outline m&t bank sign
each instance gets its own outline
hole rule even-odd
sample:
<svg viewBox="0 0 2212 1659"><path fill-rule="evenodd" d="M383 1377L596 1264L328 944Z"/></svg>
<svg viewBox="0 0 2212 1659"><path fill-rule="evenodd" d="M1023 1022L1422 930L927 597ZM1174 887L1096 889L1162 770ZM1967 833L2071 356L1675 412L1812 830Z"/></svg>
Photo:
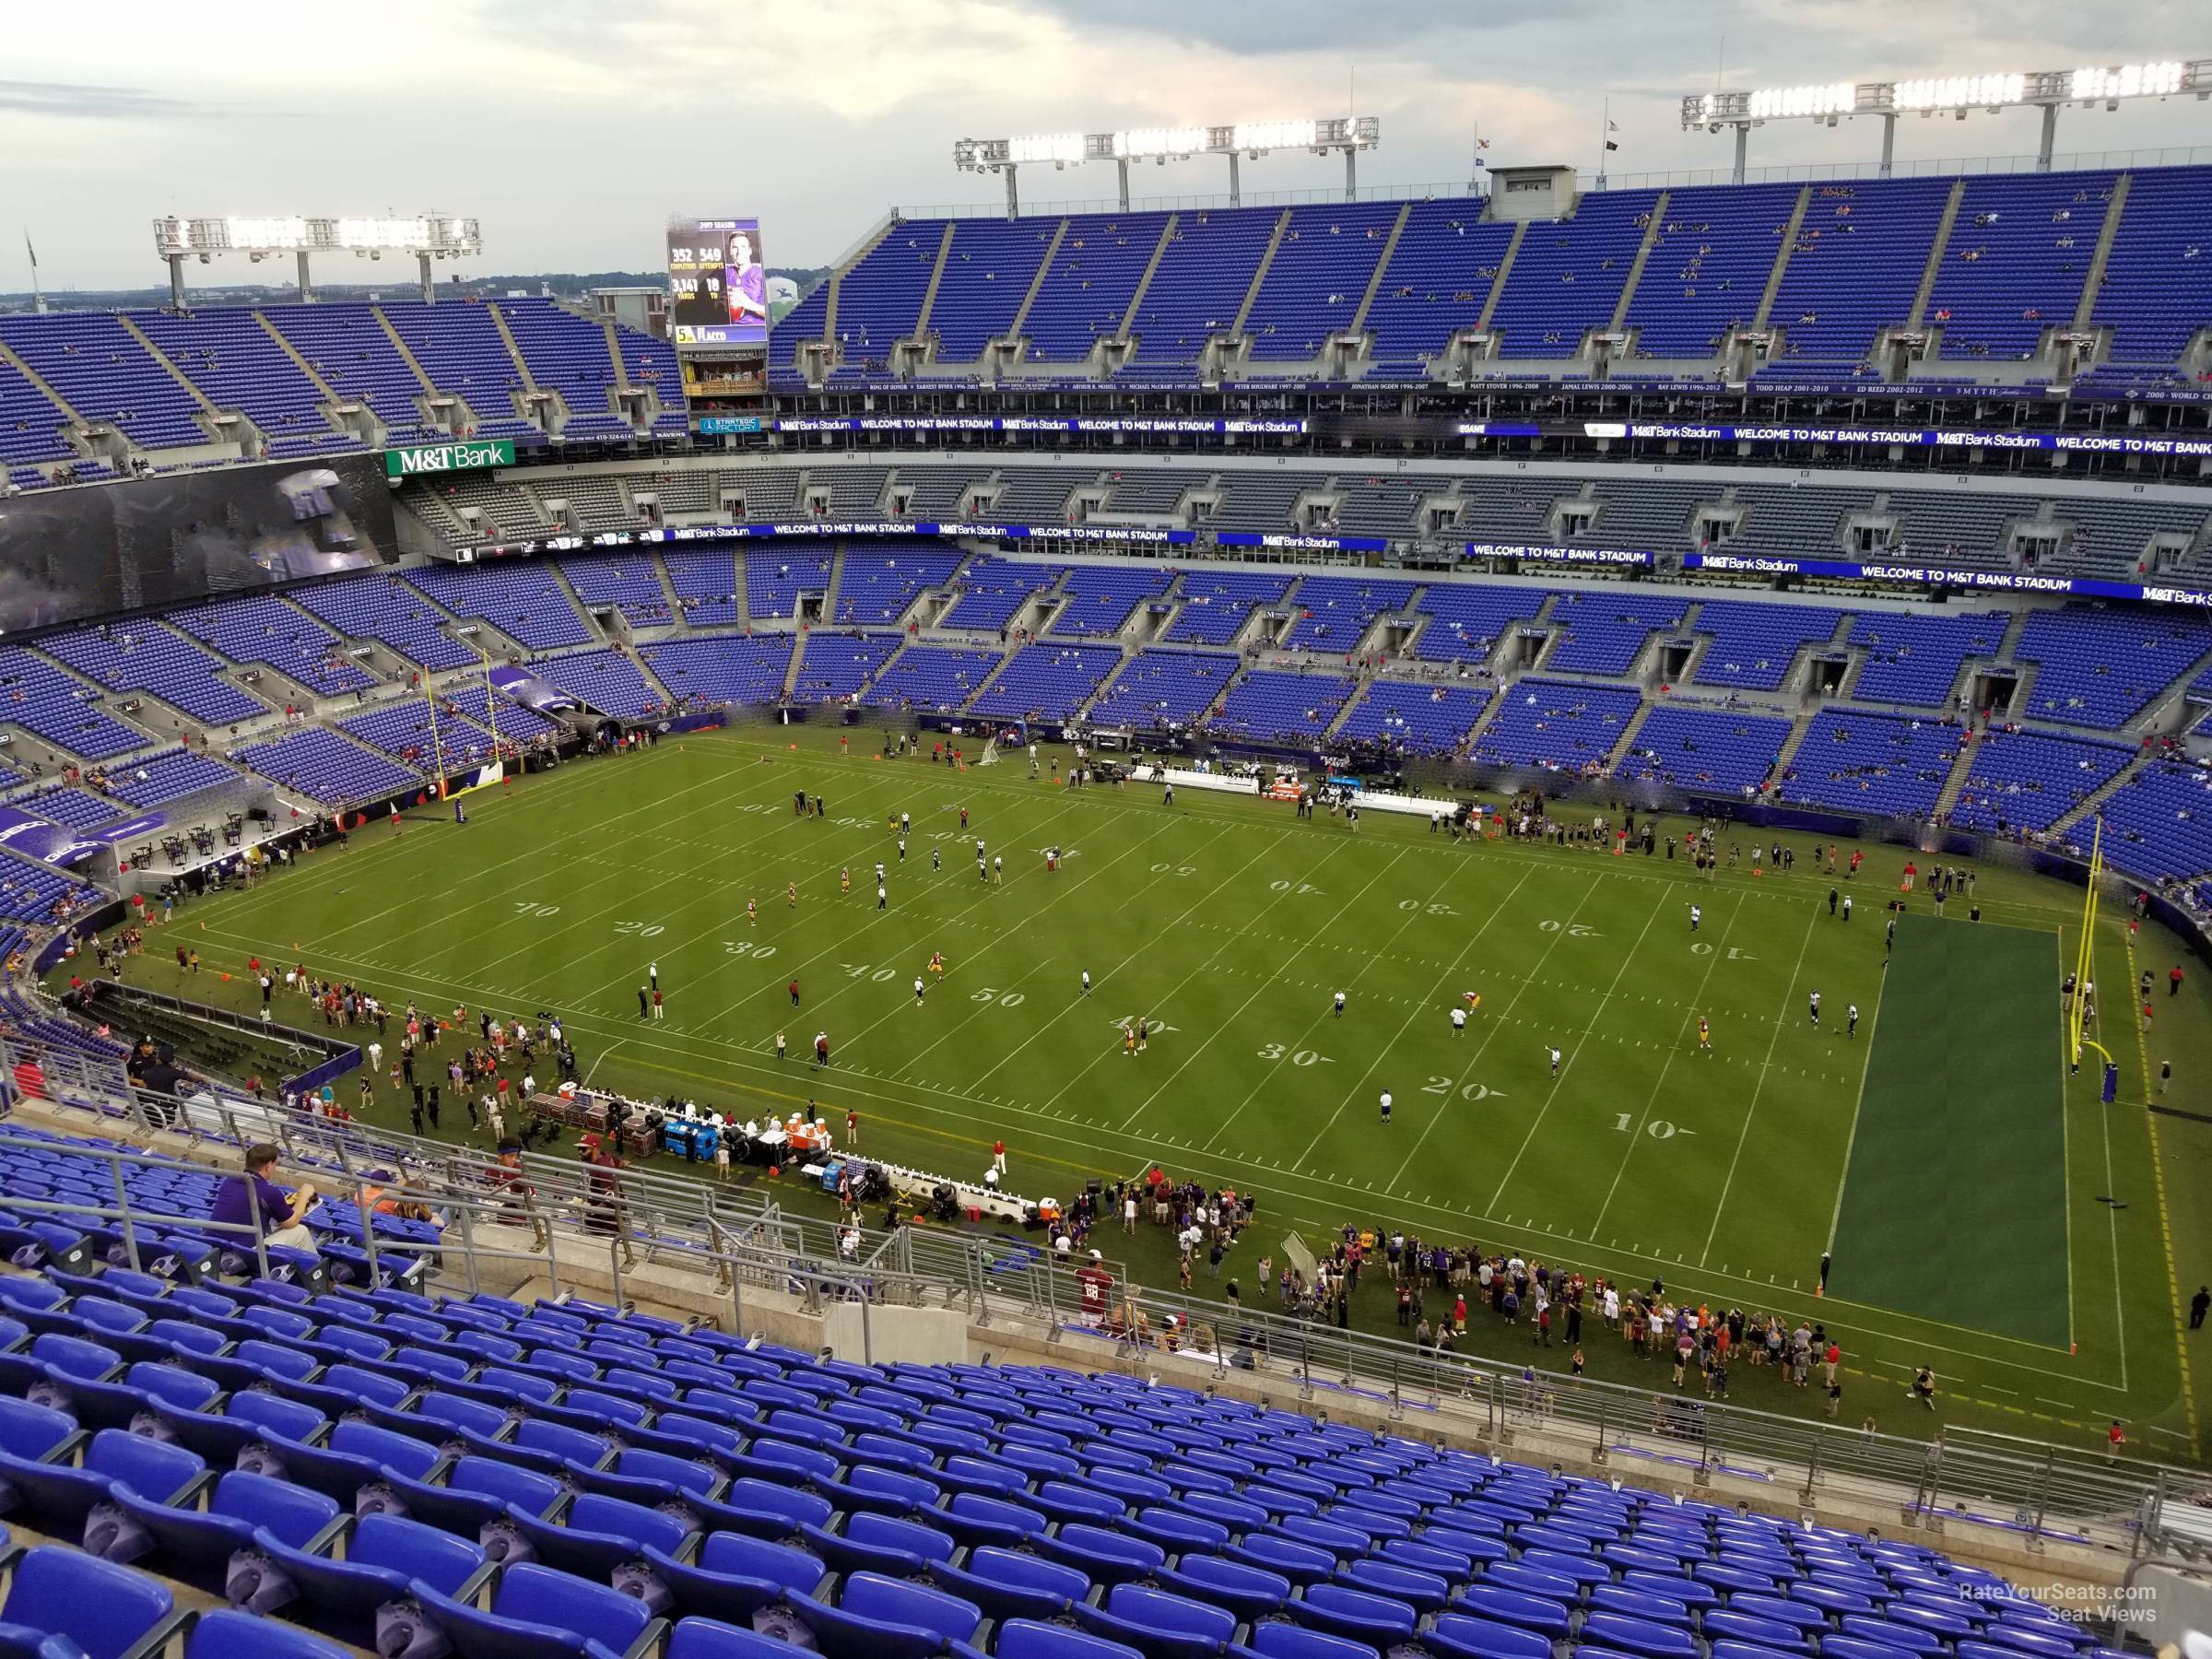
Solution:
<svg viewBox="0 0 2212 1659"><path fill-rule="evenodd" d="M394 480L409 477L505 466L515 463L515 445L511 439L465 441L389 449L384 453L387 477Z"/></svg>

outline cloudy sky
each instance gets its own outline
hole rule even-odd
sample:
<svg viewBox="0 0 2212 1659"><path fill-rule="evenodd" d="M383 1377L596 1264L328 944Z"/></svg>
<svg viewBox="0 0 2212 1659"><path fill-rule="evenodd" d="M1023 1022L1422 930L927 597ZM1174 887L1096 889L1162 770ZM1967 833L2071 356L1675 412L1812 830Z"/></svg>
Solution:
<svg viewBox="0 0 2212 1659"><path fill-rule="evenodd" d="M1828 80L2053 68L2212 53L2202 0L2156 0L2122 9L2026 0L766 0L726 6L646 0L388 0L371 7L229 0L218 11L114 0L95 7L9 6L0 81L0 289L28 286L17 220L34 237L49 290L156 281L148 221L160 213L470 212L482 218L490 270L528 271L651 266L669 212L759 214L771 265L827 263L890 206L990 200L999 181L955 173L948 154L956 137L1343 112L1350 99L1382 120L1383 148L1362 159L1362 182L1415 185L1465 179L1477 123L1492 164L1594 162L1604 99L1619 131L1613 174L1727 165L1729 139L1678 130L1681 93ZM2212 105L2182 100L2063 117L2062 151L2212 144ZM2034 149L2034 112L1902 123L1900 159L2006 156ZM1859 160L1877 153L1877 124L1783 124L1753 134L1753 162ZM1279 156L1246 167L1247 192L1338 182L1342 161ZM1112 168L1024 174L1024 196L1040 203L1110 193ZM1145 171L1143 191L1224 189L1223 163L1211 159Z"/></svg>

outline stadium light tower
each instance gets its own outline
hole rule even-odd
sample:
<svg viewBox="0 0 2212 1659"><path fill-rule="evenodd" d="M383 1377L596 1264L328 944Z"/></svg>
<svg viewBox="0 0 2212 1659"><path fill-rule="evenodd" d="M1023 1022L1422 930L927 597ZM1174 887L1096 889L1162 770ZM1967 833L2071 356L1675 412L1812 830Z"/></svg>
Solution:
<svg viewBox="0 0 2212 1659"><path fill-rule="evenodd" d="M953 143L953 160L958 171L1005 174L1008 218L1018 216L1018 171L1022 167L1049 163L1058 170L1088 161L1112 160L1118 166L1120 206L1129 208L1129 166L1149 159L1159 165L1201 154L1227 156L1231 204L1241 203L1240 159L1256 159L1275 149L1307 149L1319 156L1341 151L1346 161L1346 200L1357 199L1356 154L1380 145L1380 122L1373 115L1139 128L1112 133L1067 133L1008 138L961 138Z"/></svg>
<svg viewBox="0 0 2212 1659"><path fill-rule="evenodd" d="M2037 171L2049 171L2053 163L2058 112L2069 104L2116 111L2122 99L2212 96L2212 57L2032 72L1998 72L1885 82L1840 83L1688 95L1681 101L1682 129L1735 132L1734 180L1744 182L1749 129L1775 120L1808 120L1833 127L1841 119L1865 115L1880 116L1883 131L1879 172L1891 173L1897 120L1911 112L1925 119L1946 113L1963 121L1969 112L2034 106L2043 112Z"/></svg>
<svg viewBox="0 0 2212 1659"><path fill-rule="evenodd" d="M416 255L424 302L434 302L432 260L480 256L482 249L477 219L432 213L410 218L308 218L288 217L161 218L153 221L157 250L169 265L171 303L181 310L184 304L183 265L191 257L205 265L219 254L244 254L254 262L288 253L296 256L299 296L302 302L312 302L311 254L349 253L378 261L387 253Z"/></svg>

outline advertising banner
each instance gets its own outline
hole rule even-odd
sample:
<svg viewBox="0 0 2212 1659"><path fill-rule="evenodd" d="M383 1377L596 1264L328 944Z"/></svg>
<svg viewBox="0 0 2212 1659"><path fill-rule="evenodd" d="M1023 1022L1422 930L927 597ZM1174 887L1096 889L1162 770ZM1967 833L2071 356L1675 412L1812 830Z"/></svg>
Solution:
<svg viewBox="0 0 2212 1659"><path fill-rule="evenodd" d="M167 822L164 813L151 812L96 829L78 832L83 839L104 844L112 844L149 835L162 828Z"/></svg>
<svg viewBox="0 0 2212 1659"><path fill-rule="evenodd" d="M389 479L430 474L438 474L512 465L515 460L515 445L510 439L460 441L394 448L384 451L385 473Z"/></svg>
<svg viewBox="0 0 2212 1659"><path fill-rule="evenodd" d="M912 434L945 432L1010 433L1084 433L1136 435L1300 436L1312 429L1306 418L1290 417L1005 416L924 415L806 416L780 418L774 423L776 431L799 435L863 432Z"/></svg>
<svg viewBox="0 0 2212 1659"><path fill-rule="evenodd" d="M1968 428L1906 428L1867 424L1796 424L1745 422L1464 420L1438 415L1385 416L1327 412L1310 417L1232 417L1100 415L877 414L787 416L772 420L773 430L793 435L862 433L923 436L934 434L1080 434L1235 439L1312 436L1326 440L1592 440L1738 443L1756 450L1810 445L1880 448L2012 451L2189 459L2212 457L2212 435L2139 431L1994 430ZM929 390L929 382L900 382L891 390ZM756 429L701 424L701 432Z"/></svg>
<svg viewBox="0 0 2212 1659"><path fill-rule="evenodd" d="M2189 458L2212 457L2212 436L2100 431L1998 431L1971 429L1909 429L1863 425L1586 421L1563 432L1595 439L1637 439L1693 441L1720 441L1767 446L1799 444L1970 449ZM1499 435L1503 429L1491 425L1488 435Z"/></svg>
<svg viewBox="0 0 2212 1659"><path fill-rule="evenodd" d="M2212 609L2212 592L2165 584L2125 582L2095 578L2050 575L2031 571L1996 571L1924 563L1877 564L1834 559L1695 552L1682 557L1684 570L1762 576L1815 576L1920 586L1936 586L2070 596L2132 600Z"/></svg>
<svg viewBox="0 0 2212 1659"><path fill-rule="evenodd" d="M34 817L13 806L0 806L0 846L29 859L59 866L72 865L99 852L99 843L79 838L76 831Z"/></svg>
<svg viewBox="0 0 2212 1659"><path fill-rule="evenodd" d="M1511 559L1527 561L1618 567L1649 568L1654 561L1654 554L1645 551L1585 547L1467 542L1464 550L1468 558Z"/></svg>

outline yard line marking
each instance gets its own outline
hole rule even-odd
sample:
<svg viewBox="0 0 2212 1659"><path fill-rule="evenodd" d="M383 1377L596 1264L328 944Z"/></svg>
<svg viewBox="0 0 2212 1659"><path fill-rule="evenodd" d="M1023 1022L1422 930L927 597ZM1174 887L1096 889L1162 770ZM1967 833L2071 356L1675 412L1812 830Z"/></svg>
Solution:
<svg viewBox="0 0 2212 1659"><path fill-rule="evenodd" d="M1592 1237L1602 1223L1636 1148L1644 1137L1645 1128L1680 1045L1679 1032L1676 1041L1669 1046L1645 1105L1631 1134L1630 1142L1592 1227ZM1741 915L1741 899L1734 906L1716 948L1707 956L1705 968L1700 981L1699 996L1701 1001L1713 969L1722 959L1735 923Z"/></svg>
<svg viewBox="0 0 2212 1659"><path fill-rule="evenodd" d="M477 963L471 970L479 972L529 952L547 949L556 941L592 922L602 920L677 882L699 879L695 871L686 868L617 900L614 903L582 913L563 927L531 940L512 950ZM788 828L790 821L771 812L762 814L763 831L735 843L717 843L723 853L742 852L776 837L778 824ZM717 912L706 934L673 942L666 947L671 955L718 933L729 922L717 906L708 906ZM766 859L755 867L755 878L806 856L794 851L782 851ZM581 1003L594 1004L619 985L627 985L632 976L628 972L582 994ZM563 896L587 890L607 880L617 879L626 871L618 865L612 874L565 888ZM728 803L716 801L679 815L670 823L681 823L700 813Z"/></svg>
<svg viewBox="0 0 2212 1659"><path fill-rule="evenodd" d="M1455 1084L1455 1091L1474 1076L1500 1025L1513 1023L1512 1012L1533 979L1523 979L1504 1009L1495 1021L1487 1023L1481 1042ZM1610 872L1600 870L1561 925L1552 932L1543 951L1539 953L1535 966L1540 971L1560 941L1569 936L1569 929L1585 903ZM1403 1161L1389 1180L1390 1188L1396 1188L1442 1115L1433 1113Z"/></svg>
<svg viewBox="0 0 2212 1659"><path fill-rule="evenodd" d="M2152 1166L2176 1343L2181 1389L2186 1410L2188 1438L2193 1453L2201 1453L2201 1438L2196 1400L2191 1378L2189 1357L2165 1187L2158 1113L2146 1112L2152 1150ZM2146 1034L2138 1025L2138 1055L2143 1076L2145 1102L2153 1099L2152 1077ZM2133 933L2124 935L2129 984L2136 982L2137 972Z"/></svg>
<svg viewBox="0 0 2212 1659"><path fill-rule="evenodd" d="M656 794L636 807L597 818L547 843L535 844L529 852L501 862L500 867L527 859L533 863L532 881L550 868L544 856L551 848L595 833L643 813L664 811L674 802L712 785L735 785L741 798L749 801L753 793L733 767L720 767L714 774L668 794ZM456 921L495 903L504 903L531 883L527 881L506 886L479 897L472 893L470 901L456 910L445 910L429 921L386 939L387 946L397 946L429 932L448 928ZM718 798L685 811L667 820L669 826L685 821L699 812L727 804L727 798ZM606 879L614 879L629 872L618 863ZM339 938L359 923L337 928L329 937ZM589 880L567 890L580 891L599 884ZM362 922L375 920L379 912L361 917ZM558 931L564 934L577 924L572 923ZM641 763L635 759L623 763L634 767ZM511 959L505 956L493 961ZM402 838L393 837L395 845Z"/></svg>
<svg viewBox="0 0 2212 1659"><path fill-rule="evenodd" d="M1712 1222L1700 1259L1700 1269L1708 1258L1741 1157L1772 1061L1791 997L1794 994L1798 977L1819 916L1817 909L1808 924L1796 962L1784 987L1782 1016L1778 1016L1766 1059L1760 1069L1721 1192L1715 1205Z"/></svg>
<svg viewBox="0 0 2212 1659"><path fill-rule="evenodd" d="M876 772L876 776L883 776L883 772ZM1547 863L1561 863L1561 861L1547 861ZM949 1090L940 1090L940 1093L949 1093ZM1771 894L1763 894L1763 896L1771 896Z"/></svg>
<svg viewBox="0 0 2212 1659"><path fill-rule="evenodd" d="M594 1060L593 1065L585 1074L582 1087L587 1089L600 1065L618 1049L624 1045L621 1039L618 1039L606 1046Z"/></svg>
<svg viewBox="0 0 2212 1659"><path fill-rule="evenodd" d="M1041 1113L1049 1115L1055 1105L1062 1099L1097 1066L1100 1062L1113 1052L1111 1047L1105 1047L1100 1053L1095 1055L1044 1102L1040 1106L1034 1109ZM1202 961L1197 968L1191 970L1159 1001L1165 1002L1200 974L1212 967L1217 958L1233 943L1239 939L1246 936L1242 930L1222 930L1229 934L1229 937ZM1268 900L1268 904L1280 903L1291 896L1296 887L1322 869L1346 843L1340 841L1333 846L1296 881L1292 883L1272 900ZM1274 847L1263 848L1261 853L1256 853L1230 877L1215 886L1206 897L1211 898L1213 892L1217 892L1239 877L1265 853L1276 851ZM1201 1052L1219 1031L1218 1027L1215 1032L1209 1033L1207 1037L1190 1056L1182 1061L1170 1076L1170 1080L1195 1058L1196 1053ZM1129 1124L1147 1107L1159 1091L1156 1089L1153 1095L1147 1098L1116 1130L1117 1134L1126 1131ZM1131 957L1125 958L1122 965L1126 966L1128 960L1134 959L1134 952ZM1202 927L1206 924L1194 924ZM1194 905L1191 909L1194 910L1197 906ZM1185 912L1186 916L1191 912ZM1394 858L1394 865L1397 860Z"/></svg>
<svg viewBox="0 0 2212 1659"><path fill-rule="evenodd" d="M2117 1206L2107 1204L2106 1207L2115 1292L2112 1302L2116 1328L2115 1342L2120 1360L2122 1390L2127 1389L2127 1349L2124 1315L2125 1282L2122 1273L2117 1230ZM2105 1169L2105 1191L2115 1194L2119 1190L2114 1182L2110 1132L2113 1105L2105 1105L2100 1099L2098 1103ZM2071 1266L2069 1263L2069 1283L2071 1279Z"/></svg>
<svg viewBox="0 0 2212 1659"><path fill-rule="evenodd" d="M1082 1007L1090 999L1078 995L1027 1038L975 1079L978 1084L1003 1069L1026 1049L1069 1014ZM1272 846L1264 846L1230 875L1210 888L1183 912L1185 918L1240 876L1261 857L1277 849ZM1147 935L1138 946L1094 979L1093 990L1125 968L1154 943L1159 935L1155 933ZM1131 894L1116 911L1117 915L1153 884L1147 884ZM1047 1109L1065 1094L1066 1085L1046 1102ZM1218 831L1204 846L1211 847L1227 830ZM1152 838L1148 837L1141 845L1148 845ZM1281 838L1279 830L1277 836L1278 843ZM1177 924L1171 925L1181 925L1180 917Z"/></svg>
<svg viewBox="0 0 2212 1659"><path fill-rule="evenodd" d="M361 872L363 865L382 865L411 851L402 838L387 836L356 851L349 845L334 853L325 849L318 852L319 862L312 868L301 868L297 861L287 870L281 892L296 899L302 888L321 888L340 877ZM575 768L571 776L542 781L530 786L526 797L535 806L557 794L564 794L598 776L594 769L572 761L564 764ZM539 860L546 846L556 845L608 820L602 820L485 867L485 875L525 859ZM525 796L506 792L486 802L476 811L478 821L493 822L507 816L507 809ZM253 893L242 896L237 911L241 917L257 916L276 895L265 884ZM316 811L332 810L313 803Z"/></svg>
<svg viewBox="0 0 2212 1659"><path fill-rule="evenodd" d="M794 963L788 971L792 978L798 978L803 971L849 947L860 935L897 914L903 918L903 912L887 910L869 912L868 919L842 939ZM821 1008L853 988L859 982L850 980L842 985L833 984L829 992L803 1006L805 1011L810 1016L818 1014ZM707 1022L716 1028L727 1020L749 1001L762 994L756 990L743 994ZM1072 808L1071 803L1051 814L1033 828L1025 828L1017 832L1025 837L1055 823ZM977 886L986 897L977 898L971 888L970 899L960 906L961 917L987 900L994 885L978 882ZM843 1039L837 1044L841 1048L846 1047L853 1039ZM864 865L870 865L878 861L864 859ZM1018 873L1017 881L1024 878Z"/></svg>
<svg viewBox="0 0 2212 1659"><path fill-rule="evenodd" d="M1830 1296L1817 1310L1808 1305L1801 1312L1823 1312L1831 1329L1855 1331L1871 1339L1924 1346L1923 1340L1891 1324L1848 1324L1835 1316L1837 1310L1855 1310L1869 1315L1901 1321L1908 1327L1946 1331L2020 1348L2054 1354L2048 1345ZM770 1077L794 1075L757 1058L742 1046L697 1036L690 1039L718 1052L707 1054L666 1040L668 1033L638 1034L634 1026L607 1026L586 1018L563 1022L579 1030L628 1037L628 1049L661 1052ZM1407 1213L1406 1206L1478 1228L1498 1228L1498 1218L1419 1199L1409 1193L1394 1192L1387 1195L1392 1204L1375 1206L1382 1218L1421 1219ZM2060 1371L1954 1344L1952 1348L1964 1358L2110 1392L2116 1385L2073 1371ZM728 1077L711 1077L653 1061L639 1062L669 1076L795 1103L806 1098ZM917 1110L928 1114L987 1129L993 1120L865 1088L845 1088L843 1095ZM1065 1118L1047 1118L1039 1138L1103 1157L1117 1157L1110 1147L1064 1133L1074 1126ZM973 1105L972 1098L957 1090L914 1079L887 1077L883 1082L912 1092ZM1349 1184L1286 1170L1279 1178L1286 1183L1311 1188L1335 1199L1350 1189ZM1262 1168L1254 1158L1204 1151L1196 1156L1202 1164L1239 1172ZM411 980L411 970L353 959L341 959L348 964L370 967L390 975L394 982L446 987L454 982ZM982 1146L990 1143L905 1119L886 1119L920 1133ZM1634 1243L1621 1258L1641 1265L1688 1265L1679 1259L1645 1253ZM1530 1240L1575 1241L1531 1224L1523 1233ZM1103 1171L1108 1166L1096 1161L1079 1163L1053 1159L1087 1171ZM249 947L260 942L210 929L210 935ZM1047 1117L1034 1109L1015 1106L1008 1109L1024 1116ZM1761 1282L1747 1276L1734 1276L1733 1283L1755 1287ZM1121 1139L1141 1146L1150 1144L1147 1136L1119 1135ZM797 1075L812 1075L811 1066Z"/></svg>
<svg viewBox="0 0 2212 1659"><path fill-rule="evenodd" d="M1820 872L1808 872L1807 886L1798 890L1794 875L1769 875L1758 880L1718 873L1703 877L1679 876L1618 869L1604 871L1618 879L1707 891L1734 888L1766 900L1815 902ZM1546 851L1543 842L1508 839L1493 843L1483 856L1505 853L1559 867L1590 871L1598 860L1594 852ZM2017 899L1994 899L1982 904L1993 919L1998 910L2071 919L2075 909ZM1205 810L1203 802L1172 809L1181 817L1191 820L1250 822L1225 801L1222 810ZM1157 813L1162 810L1156 803L1112 798L1111 791L1088 792L1100 809L1135 813ZM874 775L877 763L857 756L807 756L807 763ZM1407 834L1406 850L1428 856L1467 862L1471 853L1429 844L1426 837ZM993 783L971 777L965 787L1018 795L1030 792L1027 778L1009 778Z"/></svg>
<svg viewBox="0 0 2212 1659"><path fill-rule="evenodd" d="M1042 914L1123 859L1141 853L1162 833L1174 827L1171 822L1139 840L1127 844L1103 860L1087 863L1080 874L1071 874L1068 880L1059 884L1053 897L1041 905L1024 913L1023 925L1034 924ZM935 1040L907 1056L909 1063L918 1062L921 1057L951 1038L982 1011L972 1006L964 1018L956 1020ZM961 963L962 968L984 956L996 945L1013 935L1015 929L1002 927L991 939L978 946L975 951ZM846 1041L855 1042L891 1019L899 1017L903 1006L894 998L893 1010L854 1032ZM1154 875L1148 882L1141 884L1121 908L1165 877ZM1072 810L1072 804L1045 822L1055 822L1067 810ZM980 903L989 900L971 900L966 908L971 911ZM857 982L848 982L848 985L832 990L832 997ZM1045 959L1044 968L1059 959L1055 957ZM1033 865L1028 874L1028 878L1036 878ZM980 1076L975 1081L980 1085L984 1079ZM1023 831L1025 837L1034 831Z"/></svg>
<svg viewBox="0 0 2212 1659"><path fill-rule="evenodd" d="M1424 1011L1429 1011L1435 999L1460 971L1468 953L1490 925L1505 910L1533 872L1526 872L1499 901L1480 927L1472 933L1453 963L1443 970L1426 999L1416 1003L1413 1013L1409 1015L1390 1044L1379 1048L1375 1058L1322 1129L1294 1162L1292 1168L1300 1168L1333 1127L1354 1099L1370 1088L1376 1068L1405 1037ZM1453 1092L1445 1097L1445 1107L1457 1096L1457 1089L1465 1085L1465 1076L1454 1083ZM1410 916L1406 920L1409 923L1416 917ZM1445 890L1441 885L1435 891ZM1478 1048L1477 1059L1481 1055Z"/></svg>
<svg viewBox="0 0 2212 1659"><path fill-rule="evenodd" d="M1176 1067L1124 1121L1122 1128L1125 1130L1140 1117L1180 1075L1193 1064L1268 987L1276 982L1278 974L1271 973L1231 1014L1218 1023ZM1379 881L1403 860L1405 853L1402 849L1370 877L1335 912L1335 919L1341 919ZM1233 934L1206 959L1209 963L1243 936L1240 934ZM1272 901L1278 905L1292 896L1297 886L1304 883L1308 878L1302 877ZM1216 1141L1241 1109L1241 1105L1213 1132ZM1328 861L1326 857L1312 867L1312 873L1316 873ZM1177 986L1187 982L1198 971L1194 969ZM1339 841L1336 845L1340 848L1348 842Z"/></svg>
<svg viewBox="0 0 2212 1659"><path fill-rule="evenodd" d="M1667 900L1663 895L1626 955L1607 990L1558 1073L1518 1150L1507 1169L1491 1203L1494 1207L1501 1199L1505 1190L1538 1131L1559 1090L1559 1084L1580 1053L1648 933ZM1567 930L1561 927L1558 932L1562 937Z"/></svg>
<svg viewBox="0 0 2212 1659"><path fill-rule="evenodd" d="M1854 1096L1852 1118L1849 1126L1830 1221L1823 1249L1824 1255L1831 1255L1839 1225L1864 1098L1864 1094L1883 1001L1888 981L1887 973L1883 972L1879 980L1874 1010L1869 1024L1868 1063L1861 1070L1860 1086ZM2071 1295L2071 1273L2069 1269L2069 1299Z"/></svg>

